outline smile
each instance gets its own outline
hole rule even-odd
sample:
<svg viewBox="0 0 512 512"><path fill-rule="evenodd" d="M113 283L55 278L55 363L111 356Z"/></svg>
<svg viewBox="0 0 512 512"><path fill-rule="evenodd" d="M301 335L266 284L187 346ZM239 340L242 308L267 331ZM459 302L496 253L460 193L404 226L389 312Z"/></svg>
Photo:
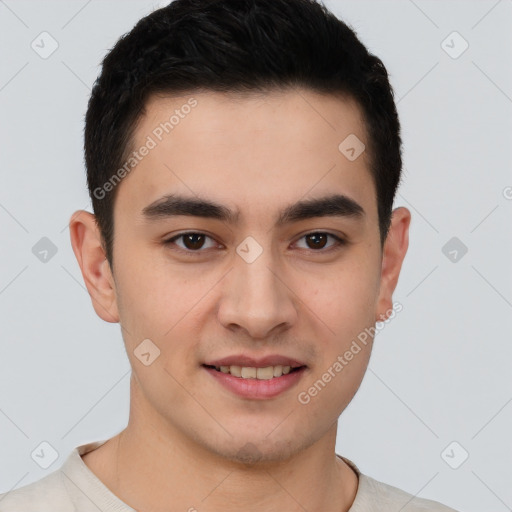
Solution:
<svg viewBox="0 0 512 512"><path fill-rule="evenodd" d="M268 380L282 376L298 370L303 367L295 367L279 365L263 367L262 368L232 365L233 366L218 366L204 365L209 368L213 368L217 371L220 372L244 379L249 379Z"/></svg>
<svg viewBox="0 0 512 512"><path fill-rule="evenodd" d="M260 400L273 398L288 390L297 384L305 372L308 367L304 366L293 367L280 365L261 367L223 366L215 366L202 364L202 368L214 379L214 381L237 396L247 399Z"/></svg>

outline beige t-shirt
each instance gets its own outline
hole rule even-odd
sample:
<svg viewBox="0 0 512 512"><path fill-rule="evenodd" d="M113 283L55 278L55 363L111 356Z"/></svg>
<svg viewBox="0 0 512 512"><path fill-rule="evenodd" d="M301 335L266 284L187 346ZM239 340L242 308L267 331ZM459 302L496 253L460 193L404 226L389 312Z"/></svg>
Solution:
<svg viewBox="0 0 512 512"><path fill-rule="evenodd" d="M30 484L0 495L0 512L137 512L123 502L104 485L82 460L81 455L93 450L107 442L103 440L81 445L74 449L65 461L61 468ZM457 512L435 501L418 498L395 487L382 483L362 474L352 461L340 456L357 473L359 480L357 494L349 512Z"/></svg>

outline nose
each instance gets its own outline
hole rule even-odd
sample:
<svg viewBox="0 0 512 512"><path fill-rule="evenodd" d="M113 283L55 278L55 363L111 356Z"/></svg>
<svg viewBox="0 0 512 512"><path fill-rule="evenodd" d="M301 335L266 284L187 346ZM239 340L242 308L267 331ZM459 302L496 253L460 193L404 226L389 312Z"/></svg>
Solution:
<svg viewBox="0 0 512 512"><path fill-rule="evenodd" d="M277 262L273 260L270 250L265 250L252 264L237 256L233 268L223 281L223 290L217 312L219 321L224 327L233 331L243 331L253 339L264 339L288 329L297 321L297 307L298 299L289 284L287 285L284 274Z"/></svg>

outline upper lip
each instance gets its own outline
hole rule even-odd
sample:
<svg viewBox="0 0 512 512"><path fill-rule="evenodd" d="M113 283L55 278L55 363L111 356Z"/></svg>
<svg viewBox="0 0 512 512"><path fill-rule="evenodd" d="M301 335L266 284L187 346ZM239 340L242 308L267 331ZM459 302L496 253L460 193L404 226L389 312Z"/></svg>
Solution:
<svg viewBox="0 0 512 512"><path fill-rule="evenodd" d="M232 366L251 367L262 368L272 366L279 366L277 365L296 367L306 366L303 362L283 355L274 354L259 358L241 354L239 355L232 355L219 359L208 361L204 363L206 365L219 367L220 366Z"/></svg>

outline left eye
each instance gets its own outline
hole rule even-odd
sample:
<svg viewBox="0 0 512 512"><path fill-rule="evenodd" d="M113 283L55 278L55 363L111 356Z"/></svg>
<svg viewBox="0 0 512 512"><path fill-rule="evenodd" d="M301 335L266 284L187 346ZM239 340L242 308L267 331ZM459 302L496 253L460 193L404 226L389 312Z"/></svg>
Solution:
<svg viewBox="0 0 512 512"><path fill-rule="evenodd" d="M340 246L345 244L344 240L334 234L322 232L313 232L302 236L299 240L305 239L308 246L306 249L311 249L319 253L321 249L330 248L334 246ZM184 250L187 252L203 252L199 250L205 248L204 245L206 239L214 240L211 237L202 233L191 232L187 233L182 233L164 241L164 245L169 245L174 244L176 240L183 239L183 245L177 244L179 248ZM335 242L329 246L327 246L327 241L330 236ZM216 243L212 243L208 248L214 247Z"/></svg>
<svg viewBox="0 0 512 512"><path fill-rule="evenodd" d="M313 248L315 251L319 249L325 249L328 237L330 237L335 240L334 244L327 247L330 248L337 245L339 246L342 245L346 242L337 236L330 233L320 232L315 232L304 235L300 240L305 239L308 241L305 243L311 242L310 246L305 248Z"/></svg>

